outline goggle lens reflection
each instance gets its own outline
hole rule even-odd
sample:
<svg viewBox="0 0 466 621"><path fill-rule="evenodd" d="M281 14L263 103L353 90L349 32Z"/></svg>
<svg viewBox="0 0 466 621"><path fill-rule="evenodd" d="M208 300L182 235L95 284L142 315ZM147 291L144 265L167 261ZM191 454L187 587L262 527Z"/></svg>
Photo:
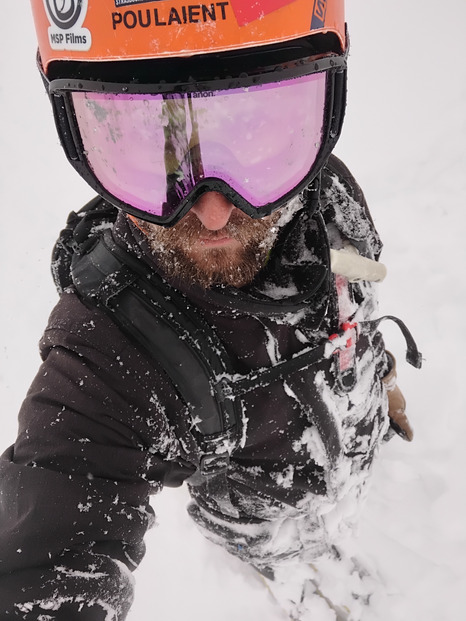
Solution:
<svg viewBox="0 0 466 621"><path fill-rule="evenodd" d="M222 180L256 209L275 202L301 183L313 166L321 146L325 110L326 72L321 72L276 83L226 90L216 90L184 94L114 94L91 92L72 92L72 100L86 158L96 178L106 191L121 201L151 215L169 219L198 184L210 179Z"/></svg>

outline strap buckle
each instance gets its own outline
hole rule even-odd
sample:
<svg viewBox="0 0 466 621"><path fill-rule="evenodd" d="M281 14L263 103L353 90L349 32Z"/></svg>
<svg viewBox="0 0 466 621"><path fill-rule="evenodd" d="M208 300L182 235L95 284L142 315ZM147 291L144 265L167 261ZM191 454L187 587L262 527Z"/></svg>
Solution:
<svg viewBox="0 0 466 621"><path fill-rule="evenodd" d="M206 454L201 457L199 465L199 470L202 476L210 476L215 475L222 474L227 472L230 465L230 456L227 452L223 454L214 455L210 454Z"/></svg>

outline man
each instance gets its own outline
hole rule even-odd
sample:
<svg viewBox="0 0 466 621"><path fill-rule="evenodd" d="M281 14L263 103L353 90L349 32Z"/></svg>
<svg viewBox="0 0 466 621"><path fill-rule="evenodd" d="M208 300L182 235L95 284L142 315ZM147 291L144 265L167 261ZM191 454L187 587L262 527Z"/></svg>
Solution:
<svg viewBox="0 0 466 621"><path fill-rule="evenodd" d="M290 618L305 621L323 606L338 619L359 619L370 599L372 584L345 546L345 536L351 533L375 453L391 427L409 440L412 434L396 384L393 357L385 352L378 325L372 281L380 279L380 242L360 189L345 166L330 154L340 133L344 113L347 44L342 0L323 2L300 0L249 4L240 0L197 5L159 1L86 0L60 7L48 0L32 0L39 42L40 69L50 95L59 134L68 159L100 195L77 214L72 214L55 248L52 269L61 295L41 342L42 365L20 410L18 440L1 457L0 550L0 618L124 620L132 602L132 572L144 556L143 536L154 519L148 496L168 486L188 485L192 498L188 511L205 536L256 568ZM321 572L329 566L353 574L350 588L325 591ZM419 353L402 323L412 363L419 365Z"/></svg>

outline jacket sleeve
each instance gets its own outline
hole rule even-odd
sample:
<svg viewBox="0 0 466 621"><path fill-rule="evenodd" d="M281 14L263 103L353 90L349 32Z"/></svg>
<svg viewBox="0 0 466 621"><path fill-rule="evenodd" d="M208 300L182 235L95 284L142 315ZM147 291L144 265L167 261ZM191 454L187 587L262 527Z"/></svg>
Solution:
<svg viewBox="0 0 466 621"><path fill-rule="evenodd" d="M133 598L132 573L144 555L143 537L154 518L148 500L150 494L163 486L167 477L179 485L190 473L189 469L176 466L177 445L163 416L163 409L154 394L149 367L106 316L82 306L73 295L63 295L42 341L43 363L24 401L19 418L19 433L15 444L0 457L0 618L39 619L94 621L125 619Z"/></svg>

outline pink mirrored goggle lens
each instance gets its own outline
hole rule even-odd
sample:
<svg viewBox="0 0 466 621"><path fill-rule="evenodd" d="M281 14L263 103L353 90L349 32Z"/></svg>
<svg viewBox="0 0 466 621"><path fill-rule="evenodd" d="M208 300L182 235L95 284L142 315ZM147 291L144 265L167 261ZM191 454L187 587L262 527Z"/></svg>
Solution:
<svg viewBox="0 0 466 621"><path fill-rule="evenodd" d="M135 208L156 216L169 218L197 185L208 179L218 179L227 184L253 207L258 208L278 200L302 182L312 168L321 146L325 104L326 74L322 72L281 82L237 89L208 91L185 94L109 94L89 92L73 92L72 99L86 157L95 177L107 192Z"/></svg>

